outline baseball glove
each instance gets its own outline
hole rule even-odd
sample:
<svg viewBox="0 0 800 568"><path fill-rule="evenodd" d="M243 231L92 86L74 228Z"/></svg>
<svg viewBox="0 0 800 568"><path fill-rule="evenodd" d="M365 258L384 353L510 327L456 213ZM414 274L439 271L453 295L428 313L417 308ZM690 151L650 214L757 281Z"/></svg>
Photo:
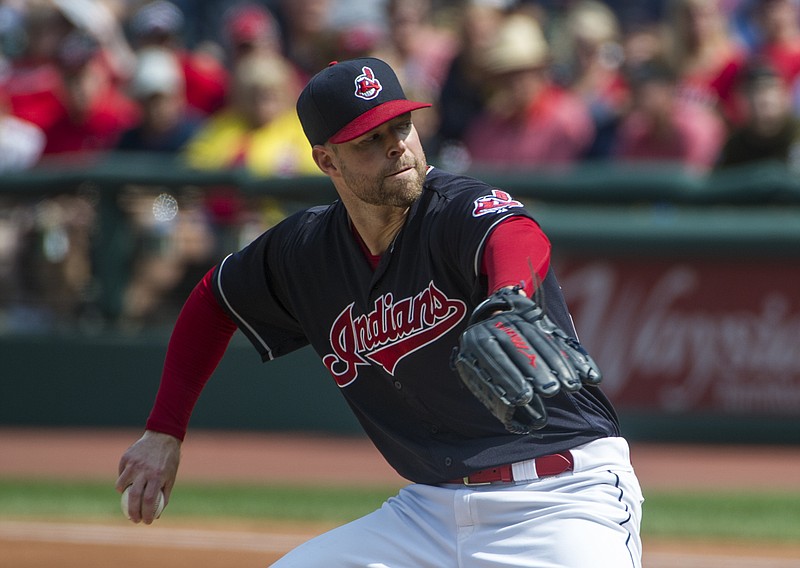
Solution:
<svg viewBox="0 0 800 568"><path fill-rule="evenodd" d="M583 384L596 385L602 380L600 370L578 341L569 336L552 321L537 302L519 293L520 287L502 289L490 296L475 308L454 352L452 363L466 386L504 425L511 433L526 434L544 427L547 421L547 414L542 397L552 397L563 389L571 393L579 390Z"/></svg>

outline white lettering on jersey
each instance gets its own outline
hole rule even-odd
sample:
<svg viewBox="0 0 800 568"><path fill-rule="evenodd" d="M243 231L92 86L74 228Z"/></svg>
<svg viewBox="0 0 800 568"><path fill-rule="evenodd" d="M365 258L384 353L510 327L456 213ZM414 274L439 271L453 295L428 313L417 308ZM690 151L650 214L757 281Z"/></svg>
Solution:
<svg viewBox="0 0 800 568"><path fill-rule="evenodd" d="M368 314L357 316L353 314L354 303L349 304L337 317L331 326L330 335L331 353L323 357L323 362L340 387L346 387L358 378L358 365L378 364L391 375L402 358L433 342L448 332L463 319L467 311L464 301L449 298L431 282L425 289L415 296L395 301L392 293L385 293L374 302L375 309Z"/></svg>

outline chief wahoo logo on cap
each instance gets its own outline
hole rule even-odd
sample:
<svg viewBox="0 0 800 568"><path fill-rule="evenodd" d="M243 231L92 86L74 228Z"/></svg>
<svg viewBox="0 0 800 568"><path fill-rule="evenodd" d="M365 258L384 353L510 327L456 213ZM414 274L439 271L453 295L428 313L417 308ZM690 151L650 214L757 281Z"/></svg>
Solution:
<svg viewBox="0 0 800 568"><path fill-rule="evenodd" d="M378 96L382 89L381 83L375 78L373 70L367 66L362 67L362 74L355 78L355 94L356 96L365 100L371 100Z"/></svg>

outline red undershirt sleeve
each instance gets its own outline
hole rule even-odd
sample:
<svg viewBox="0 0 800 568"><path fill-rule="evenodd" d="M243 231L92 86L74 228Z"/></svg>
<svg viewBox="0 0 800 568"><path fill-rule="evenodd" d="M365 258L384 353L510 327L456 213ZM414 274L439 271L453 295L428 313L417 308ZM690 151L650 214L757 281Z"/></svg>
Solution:
<svg viewBox="0 0 800 568"><path fill-rule="evenodd" d="M218 303L211 290L212 268L197 285L187 299L178 317L169 342L159 388L154 405L146 424L147 429L169 434L183 440L185 436L191 414L203 388L221 360L237 327L235 323Z"/></svg>
<svg viewBox="0 0 800 568"><path fill-rule="evenodd" d="M488 277L488 290L490 294L503 287L516 285L524 281L526 294L531 297L535 290L533 274L535 274L536 286L543 281L549 269L551 248L549 240L537 223L528 217L514 216L504 220L491 232L484 249L480 272Z"/></svg>

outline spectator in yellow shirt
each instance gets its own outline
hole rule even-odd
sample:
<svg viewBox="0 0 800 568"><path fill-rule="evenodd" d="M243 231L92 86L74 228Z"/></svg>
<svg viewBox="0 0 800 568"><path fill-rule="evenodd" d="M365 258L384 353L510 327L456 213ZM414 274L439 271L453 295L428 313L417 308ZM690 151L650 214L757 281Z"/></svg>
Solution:
<svg viewBox="0 0 800 568"><path fill-rule="evenodd" d="M294 109L297 87L294 73L286 62L276 56L255 54L237 63L234 74L230 102L224 109L211 116L189 143L186 152L187 160L192 167L204 169L218 169L245 167L254 174L266 176L284 176L321 174L311 156L308 143Z"/></svg>

